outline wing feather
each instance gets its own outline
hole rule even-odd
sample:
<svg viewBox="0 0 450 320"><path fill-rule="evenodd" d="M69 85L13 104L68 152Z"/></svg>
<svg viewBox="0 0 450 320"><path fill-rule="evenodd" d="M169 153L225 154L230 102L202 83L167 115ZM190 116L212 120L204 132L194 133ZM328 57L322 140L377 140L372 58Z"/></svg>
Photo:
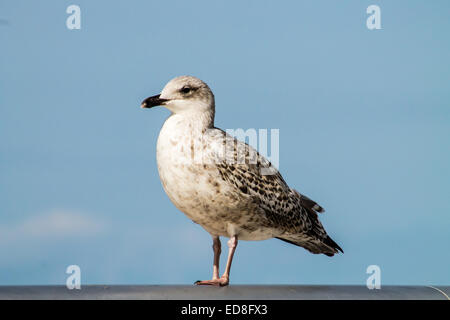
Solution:
<svg viewBox="0 0 450 320"><path fill-rule="evenodd" d="M260 209L261 214L265 215L268 227L276 228L281 231L280 239L304 247L314 253L324 253L332 256L340 248L327 234L318 218L317 212L324 212L323 208L314 201L289 187L277 169L264 157L253 148L244 142L238 140L219 129L213 129L214 131L209 133L213 138L214 143L220 140L219 147L213 148L217 166L223 180L235 186L242 195L247 195L249 200L257 204ZM272 174L263 174L268 172Z"/></svg>

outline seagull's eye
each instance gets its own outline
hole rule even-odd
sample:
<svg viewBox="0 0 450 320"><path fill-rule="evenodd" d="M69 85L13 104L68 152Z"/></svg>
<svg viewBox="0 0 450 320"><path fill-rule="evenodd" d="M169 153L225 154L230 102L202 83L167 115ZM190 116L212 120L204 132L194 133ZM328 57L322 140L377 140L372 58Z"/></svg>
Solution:
<svg viewBox="0 0 450 320"><path fill-rule="evenodd" d="M191 88L189 87L184 87L179 91L182 92L184 94L186 94L190 92L191 90Z"/></svg>

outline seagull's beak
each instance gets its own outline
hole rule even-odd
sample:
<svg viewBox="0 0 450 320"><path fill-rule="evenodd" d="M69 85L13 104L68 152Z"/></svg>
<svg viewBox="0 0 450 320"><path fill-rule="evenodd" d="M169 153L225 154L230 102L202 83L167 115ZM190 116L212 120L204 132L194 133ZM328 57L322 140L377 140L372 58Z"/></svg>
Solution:
<svg viewBox="0 0 450 320"><path fill-rule="evenodd" d="M144 100L141 104L141 108L150 108L164 104L164 102L168 101L168 99L164 99L160 98L160 95L155 95Z"/></svg>

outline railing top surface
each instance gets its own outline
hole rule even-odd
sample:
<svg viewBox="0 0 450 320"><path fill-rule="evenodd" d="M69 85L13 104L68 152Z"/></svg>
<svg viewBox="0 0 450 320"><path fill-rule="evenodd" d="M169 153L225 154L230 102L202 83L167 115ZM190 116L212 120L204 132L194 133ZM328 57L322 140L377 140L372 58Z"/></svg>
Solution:
<svg viewBox="0 0 450 320"><path fill-rule="evenodd" d="M89 300L94 299L147 299L170 300L294 300L394 300L400 299L405 300L445 300L450 298L450 286L383 286L379 289L369 289L364 286L340 285L233 285L226 287L219 287L184 285L82 285L80 289L69 290L64 286L0 286L0 300L11 299L58 299L62 300L83 299Z"/></svg>

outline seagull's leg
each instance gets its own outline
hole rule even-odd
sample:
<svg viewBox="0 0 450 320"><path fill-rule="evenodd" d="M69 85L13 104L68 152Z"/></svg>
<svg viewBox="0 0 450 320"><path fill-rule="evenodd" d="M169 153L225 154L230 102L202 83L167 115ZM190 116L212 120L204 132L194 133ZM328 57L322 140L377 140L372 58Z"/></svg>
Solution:
<svg viewBox="0 0 450 320"><path fill-rule="evenodd" d="M228 243L229 250L227 262L226 267L224 273L221 278L222 281L221 286L228 285L229 281L230 271L233 258L238 242L237 236L234 236L229 239Z"/></svg>
<svg viewBox="0 0 450 320"><path fill-rule="evenodd" d="M219 285L220 280L219 275L219 266L221 250L221 245L220 238L217 236L213 236L213 245L212 247L214 252L213 269L213 275L212 280L206 280L202 281L200 280L195 282L196 285Z"/></svg>
<svg viewBox="0 0 450 320"><path fill-rule="evenodd" d="M219 265L221 250L221 244L220 240L218 236L213 236L213 249L214 253L213 272L213 279L211 280L215 280L219 279Z"/></svg>
<svg viewBox="0 0 450 320"><path fill-rule="evenodd" d="M228 242L229 251L228 256L226 267L224 272L221 278L216 278L216 266L214 266L214 271L213 278L212 280L198 281L194 284L201 285L206 285L227 286L229 283L229 279L231 266L233 258L237 245L238 241L237 236L232 236ZM218 262L217 264L217 276L218 274ZM216 260L213 262L216 263Z"/></svg>

